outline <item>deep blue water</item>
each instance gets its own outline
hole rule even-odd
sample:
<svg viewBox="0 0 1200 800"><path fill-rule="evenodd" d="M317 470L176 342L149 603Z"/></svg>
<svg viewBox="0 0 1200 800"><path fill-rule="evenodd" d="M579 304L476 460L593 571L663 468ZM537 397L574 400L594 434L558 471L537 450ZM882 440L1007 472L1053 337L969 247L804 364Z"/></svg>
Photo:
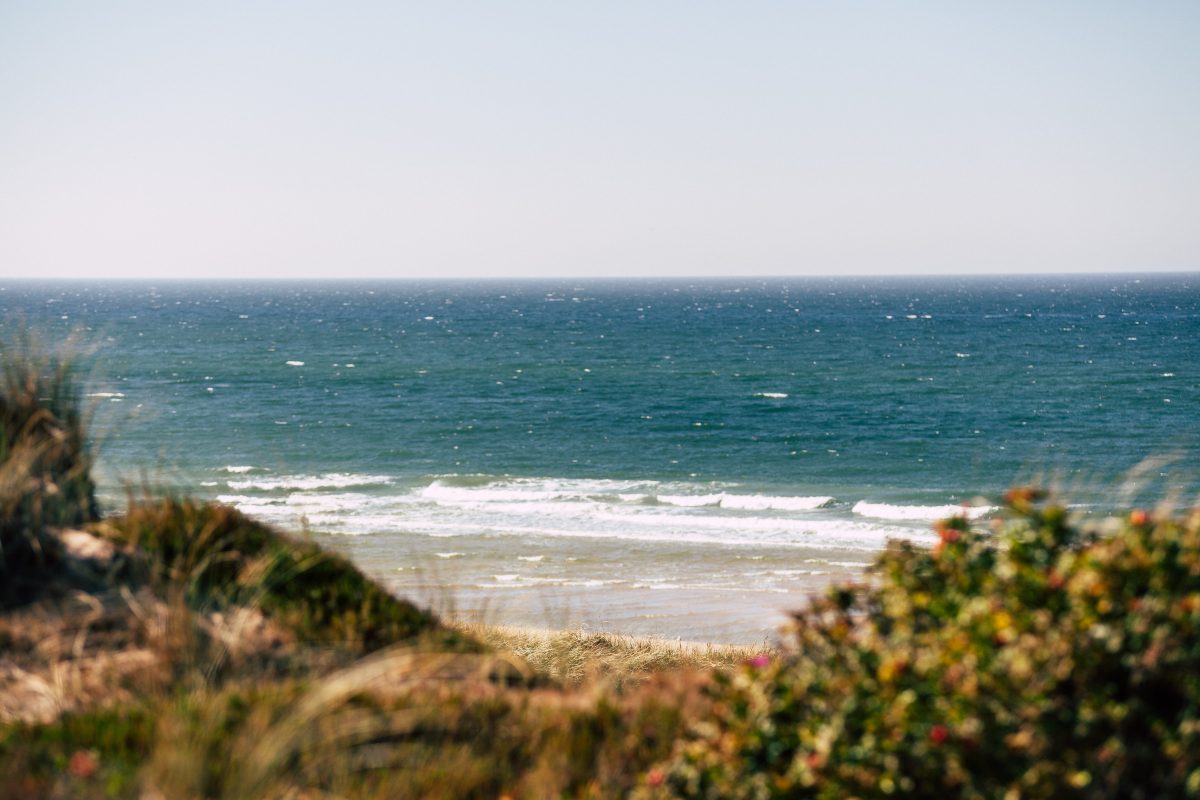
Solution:
<svg viewBox="0 0 1200 800"><path fill-rule="evenodd" d="M1150 493L1197 491L1200 402L1200 275L1148 276L600 282L364 283L40 283L0 281L0 338L10 340L27 325L56 341L75 328L98 347L87 388L106 436L99 450L108 495L116 497L121 482L148 474L153 482L182 484L283 523L305 519L314 530L385 536L371 543L376 559L421 535L558 538L721 545L880 547L887 534L922 531L940 508L982 495L992 499L1013 482L1037 478L1058 482L1079 503L1113 502L1123 474L1149 456L1176 459L1150 471Z"/></svg>

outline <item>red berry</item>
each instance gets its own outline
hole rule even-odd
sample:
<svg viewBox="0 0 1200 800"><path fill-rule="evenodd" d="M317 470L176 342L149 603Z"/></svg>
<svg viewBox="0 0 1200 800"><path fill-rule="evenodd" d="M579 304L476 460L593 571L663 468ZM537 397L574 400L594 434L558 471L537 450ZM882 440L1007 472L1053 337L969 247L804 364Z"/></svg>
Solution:
<svg viewBox="0 0 1200 800"><path fill-rule="evenodd" d="M932 743L936 745L940 745L944 743L949 736L949 729L944 725L940 724L936 724L930 729L929 737Z"/></svg>

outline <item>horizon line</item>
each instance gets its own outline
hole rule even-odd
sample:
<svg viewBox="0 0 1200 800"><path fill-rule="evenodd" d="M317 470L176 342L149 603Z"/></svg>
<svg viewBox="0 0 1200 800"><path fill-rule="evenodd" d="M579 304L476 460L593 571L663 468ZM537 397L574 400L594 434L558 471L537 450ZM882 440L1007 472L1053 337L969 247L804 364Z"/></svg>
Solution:
<svg viewBox="0 0 1200 800"><path fill-rule="evenodd" d="M336 276L283 277L269 276L235 277L221 276L136 277L52 276L39 277L21 276L0 278L0 283L59 283L73 282L106 283L314 283L387 283L558 282L582 281L586 282L633 283L691 281L765 281L823 279L845 280L860 279L939 279L1034 278L1148 277L1200 275L1200 268L1177 269L1066 271L1044 272L1027 271L1003 272L818 273L738 275L730 274L696 275L647 275L625 276L584 275L453 276L430 277L418 276Z"/></svg>

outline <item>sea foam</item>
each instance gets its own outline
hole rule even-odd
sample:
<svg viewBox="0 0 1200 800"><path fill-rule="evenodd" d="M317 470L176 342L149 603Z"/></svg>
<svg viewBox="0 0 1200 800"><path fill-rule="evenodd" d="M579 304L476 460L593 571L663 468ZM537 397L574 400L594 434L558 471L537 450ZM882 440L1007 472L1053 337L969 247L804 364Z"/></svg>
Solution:
<svg viewBox="0 0 1200 800"><path fill-rule="evenodd" d="M358 486L386 485L393 482L391 476L344 473L329 473L324 475L315 476L289 475L276 478L262 478L243 480L231 480L226 483L231 489L244 490L250 489L265 491L270 491L287 489L304 490Z"/></svg>
<svg viewBox="0 0 1200 800"><path fill-rule="evenodd" d="M954 516L965 516L973 520L997 509L992 506L928 505L898 505L860 501L853 506L852 512L859 515L878 519L902 521L933 521Z"/></svg>

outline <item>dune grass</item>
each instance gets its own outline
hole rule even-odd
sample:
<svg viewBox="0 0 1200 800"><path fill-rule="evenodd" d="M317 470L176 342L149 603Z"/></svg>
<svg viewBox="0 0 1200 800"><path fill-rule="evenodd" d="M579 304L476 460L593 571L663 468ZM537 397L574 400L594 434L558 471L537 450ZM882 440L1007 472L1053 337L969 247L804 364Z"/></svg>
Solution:
<svg viewBox="0 0 1200 800"><path fill-rule="evenodd" d="M516 654L535 671L564 685L575 686L604 679L617 686L640 681L653 674L676 670L708 671L735 667L754 658L775 656L779 651L778 645L738 646L669 640L655 637L640 637L576 629L560 630L450 622L452 626L491 649Z"/></svg>
<svg viewBox="0 0 1200 800"><path fill-rule="evenodd" d="M82 524L98 516L91 473L91 459L86 440L86 417L70 357L43 348L30 336L24 341L0 348L0 455L0 607L27 601L39 591L42 583L57 570L59 558L55 541L45 536L46 527Z"/></svg>

